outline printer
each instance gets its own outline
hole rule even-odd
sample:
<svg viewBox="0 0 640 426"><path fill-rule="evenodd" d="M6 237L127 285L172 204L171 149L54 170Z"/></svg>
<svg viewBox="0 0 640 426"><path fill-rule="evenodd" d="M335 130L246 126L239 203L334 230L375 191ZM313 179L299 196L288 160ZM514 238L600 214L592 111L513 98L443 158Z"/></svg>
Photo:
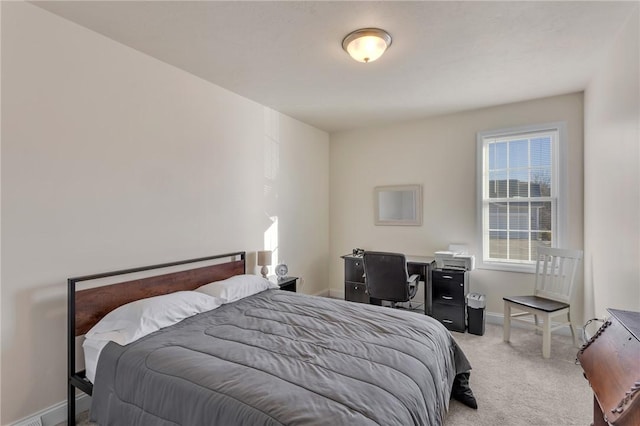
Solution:
<svg viewBox="0 0 640 426"><path fill-rule="evenodd" d="M475 257L467 252L466 246L462 245L451 244L448 250L444 251L435 251L435 257L436 267L440 269L454 269L470 271L474 269L475 265Z"/></svg>

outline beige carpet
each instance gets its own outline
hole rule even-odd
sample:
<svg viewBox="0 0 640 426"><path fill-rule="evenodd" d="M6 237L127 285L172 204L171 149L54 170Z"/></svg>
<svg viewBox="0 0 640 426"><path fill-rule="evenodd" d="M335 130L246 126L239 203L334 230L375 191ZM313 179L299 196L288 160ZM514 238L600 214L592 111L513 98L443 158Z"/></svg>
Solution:
<svg viewBox="0 0 640 426"><path fill-rule="evenodd" d="M453 333L454 337L466 354L472 365L470 383L479 405L478 411L472 410L456 401L451 402L445 425L458 426L493 426L497 425L520 426L567 425L590 425L592 420L592 394L588 383L582 375L582 368L574 363L578 348L573 347L571 337L552 334L551 359L543 359L541 354L542 336L526 329L512 328L511 343L502 343L502 326L487 324L484 337L470 334Z"/></svg>
<svg viewBox="0 0 640 426"><path fill-rule="evenodd" d="M571 337L552 335L551 359L544 360L541 355L541 336L532 331L516 328L512 329L511 344L502 343L502 326L487 324L484 337L465 333L452 333L473 365L470 382L479 406L478 410L473 410L455 401L451 401L450 408L445 421L445 426L551 426L590 425L592 417L592 395L587 381L583 378L581 367L573 362L578 349L572 346ZM87 414L83 413L81 426L94 425L87 421Z"/></svg>

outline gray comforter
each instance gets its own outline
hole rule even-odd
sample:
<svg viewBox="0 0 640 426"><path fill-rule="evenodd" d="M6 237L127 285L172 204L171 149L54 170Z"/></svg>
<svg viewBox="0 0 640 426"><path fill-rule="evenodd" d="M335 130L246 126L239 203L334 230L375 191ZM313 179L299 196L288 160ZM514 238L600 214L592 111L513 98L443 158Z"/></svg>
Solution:
<svg viewBox="0 0 640 426"><path fill-rule="evenodd" d="M90 418L101 425L223 425L441 425L447 409L454 376L471 368L468 361L447 330L438 322L427 316L399 310L274 290L269 290L190 318L123 347L111 342L103 350L99 358Z"/></svg>

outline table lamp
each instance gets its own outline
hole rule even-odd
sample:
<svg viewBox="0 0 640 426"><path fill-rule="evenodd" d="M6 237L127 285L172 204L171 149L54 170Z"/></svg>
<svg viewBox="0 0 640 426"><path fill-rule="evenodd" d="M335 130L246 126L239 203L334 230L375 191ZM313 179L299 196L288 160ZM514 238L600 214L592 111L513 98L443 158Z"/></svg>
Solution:
<svg viewBox="0 0 640 426"><path fill-rule="evenodd" d="M266 251L258 251L257 260L257 264L262 267L261 269L261 273L264 278L267 278L268 268L269 265L271 265L272 259L272 252L268 250L264 250Z"/></svg>

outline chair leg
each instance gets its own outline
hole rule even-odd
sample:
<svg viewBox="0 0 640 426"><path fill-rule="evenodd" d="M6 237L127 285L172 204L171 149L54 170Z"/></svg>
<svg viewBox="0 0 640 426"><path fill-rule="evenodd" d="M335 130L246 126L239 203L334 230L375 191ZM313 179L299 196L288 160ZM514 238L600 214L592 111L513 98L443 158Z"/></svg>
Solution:
<svg viewBox="0 0 640 426"><path fill-rule="evenodd" d="M535 329L535 333L537 334L540 334L539 323L538 317L535 313L534 316Z"/></svg>
<svg viewBox="0 0 640 426"><path fill-rule="evenodd" d="M573 324L570 323L569 326L571 331L574 347L578 348L580 345L577 340L577 336L575 331L574 328Z"/></svg>
<svg viewBox="0 0 640 426"><path fill-rule="evenodd" d="M543 358L550 358L551 331L551 323L549 314L544 316L543 333L543 341L542 346Z"/></svg>
<svg viewBox="0 0 640 426"><path fill-rule="evenodd" d="M503 341L505 342L509 342L510 338L511 313L511 307L509 303L510 302L505 301L504 304L504 310L503 333Z"/></svg>
<svg viewBox="0 0 640 426"><path fill-rule="evenodd" d="M569 323L570 330L572 335L574 347L579 347L580 345L577 340L577 336L576 331L574 327L571 319L570 312L567 312L568 319Z"/></svg>

